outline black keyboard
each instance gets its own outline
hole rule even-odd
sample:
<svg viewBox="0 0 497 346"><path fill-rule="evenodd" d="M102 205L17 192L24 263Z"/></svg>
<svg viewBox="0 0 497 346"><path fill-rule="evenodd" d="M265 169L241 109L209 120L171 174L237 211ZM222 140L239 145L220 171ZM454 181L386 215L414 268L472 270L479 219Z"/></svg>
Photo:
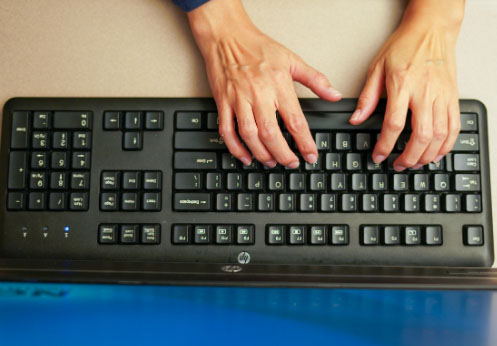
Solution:
<svg viewBox="0 0 497 346"><path fill-rule="evenodd" d="M301 104L318 147L319 159L314 165L302 162L298 169L264 167L254 159L250 166L244 166L229 153L219 134L216 107L212 99L186 98L141 99L109 98L16 98L7 102L3 110L0 164L0 258L14 258L262 264L305 264L447 266L491 266L494 257L493 242L486 109L479 101L461 100L461 131L452 152L439 162L397 173L391 164L404 148L409 137L409 120L390 157L382 165L371 161L371 152L382 125L384 102L371 118L359 127L347 122L355 106L355 100L347 99L334 104L315 99L302 99ZM285 137L292 148L296 145L280 122Z"/></svg>

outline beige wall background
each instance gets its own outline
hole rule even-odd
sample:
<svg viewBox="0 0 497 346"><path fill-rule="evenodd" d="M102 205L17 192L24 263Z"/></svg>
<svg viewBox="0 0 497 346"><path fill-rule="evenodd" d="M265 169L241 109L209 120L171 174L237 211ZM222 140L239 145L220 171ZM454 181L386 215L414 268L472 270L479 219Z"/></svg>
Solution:
<svg viewBox="0 0 497 346"><path fill-rule="evenodd" d="M194 43L184 14L167 0L0 0L0 105L4 104L7 99L18 96L79 96L178 97L211 96L202 61ZM368 65L383 42L397 25L407 1L389 0L245 0L244 4L252 19L262 30L300 55L310 64L325 73L336 87L347 97L358 97ZM497 0L467 0L465 18L458 43L457 54L460 98L477 98L487 105L489 119L489 134L497 133ZM494 220L497 219L497 137L490 137L490 147ZM312 93L300 86L296 86L300 97L313 97Z"/></svg>

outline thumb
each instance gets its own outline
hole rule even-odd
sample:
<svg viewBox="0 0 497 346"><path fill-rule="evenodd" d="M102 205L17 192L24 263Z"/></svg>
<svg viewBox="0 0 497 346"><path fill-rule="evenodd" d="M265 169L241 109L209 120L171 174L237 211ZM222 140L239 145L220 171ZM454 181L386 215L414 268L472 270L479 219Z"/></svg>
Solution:
<svg viewBox="0 0 497 346"><path fill-rule="evenodd" d="M316 95L325 100L334 102L341 99L342 95L339 91L333 88L328 80L325 75L307 64L298 57L294 62L291 69L291 74L293 79L311 89Z"/></svg>

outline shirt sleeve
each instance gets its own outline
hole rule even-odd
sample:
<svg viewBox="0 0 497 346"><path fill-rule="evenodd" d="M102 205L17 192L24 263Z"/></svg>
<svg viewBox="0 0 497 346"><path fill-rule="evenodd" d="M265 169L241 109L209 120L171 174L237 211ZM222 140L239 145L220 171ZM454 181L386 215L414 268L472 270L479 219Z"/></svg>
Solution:
<svg viewBox="0 0 497 346"><path fill-rule="evenodd" d="M181 8L183 11L188 12L193 10L200 6L209 1L210 0L172 0L174 4Z"/></svg>

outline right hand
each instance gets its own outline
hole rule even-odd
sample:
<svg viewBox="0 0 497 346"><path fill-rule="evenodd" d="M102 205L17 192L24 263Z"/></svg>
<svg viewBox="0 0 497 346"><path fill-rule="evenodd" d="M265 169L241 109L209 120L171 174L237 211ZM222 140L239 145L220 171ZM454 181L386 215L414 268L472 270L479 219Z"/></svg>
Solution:
<svg viewBox="0 0 497 346"><path fill-rule="evenodd" d="M317 160L317 149L297 97L293 84L294 80L308 87L321 98L330 101L339 101L342 95L332 87L325 76L305 63L300 57L259 31L252 23L245 12L239 0L211 0L188 14L194 36L205 61L210 85L218 108L220 133L230 152L246 165L251 163L251 155L239 139L235 130L234 117L238 124L238 131L242 139L257 160L269 167L274 167L277 163L292 168L299 167L299 159L291 150L278 125L275 111L278 111L304 159L311 164Z"/></svg>

